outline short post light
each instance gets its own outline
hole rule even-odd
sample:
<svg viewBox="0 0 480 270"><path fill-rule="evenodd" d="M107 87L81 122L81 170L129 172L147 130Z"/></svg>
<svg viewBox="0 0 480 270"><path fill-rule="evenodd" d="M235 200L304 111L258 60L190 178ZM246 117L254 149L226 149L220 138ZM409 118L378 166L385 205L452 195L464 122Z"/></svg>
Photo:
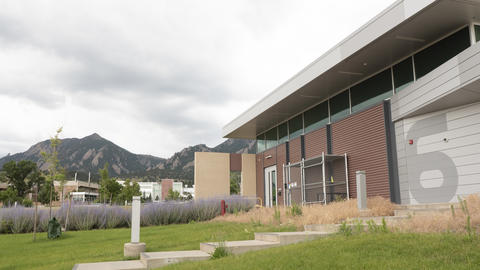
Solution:
<svg viewBox="0 0 480 270"><path fill-rule="evenodd" d="M142 252L145 252L146 248L146 244L141 242L140 241L140 213L141 209L140 196L134 196L132 201L131 228L131 243L124 243L124 257L131 258L138 258Z"/></svg>
<svg viewBox="0 0 480 270"><path fill-rule="evenodd" d="M366 175L365 171L356 171L356 177L357 197L357 203L359 211L363 211L367 210L367 201L366 180Z"/></svg>

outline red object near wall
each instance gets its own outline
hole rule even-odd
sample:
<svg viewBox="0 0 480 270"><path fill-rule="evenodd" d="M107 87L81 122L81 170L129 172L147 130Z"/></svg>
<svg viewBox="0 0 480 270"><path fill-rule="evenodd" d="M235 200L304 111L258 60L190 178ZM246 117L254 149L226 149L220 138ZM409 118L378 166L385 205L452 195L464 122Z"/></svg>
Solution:
<svg viewBox="0 0 480 270"><path fill-rule="evenodd" d="M226 210L228 207L228 206L225 201L226 200L221 200L221 215L224 216L226 212Z"/></svg>

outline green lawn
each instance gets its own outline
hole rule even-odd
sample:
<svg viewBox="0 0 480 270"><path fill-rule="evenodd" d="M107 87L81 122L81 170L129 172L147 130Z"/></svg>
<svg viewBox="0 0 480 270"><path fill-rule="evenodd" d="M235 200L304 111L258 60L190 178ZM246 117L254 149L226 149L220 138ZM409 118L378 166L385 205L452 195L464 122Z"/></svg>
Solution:
<svg viewBox="0 0 480 270"><path fill-rule="evenodd" d="M254 252L219 259L193 263L191 262L174 265L160 269L165 270L210 269L246 270L253 269L260 269L264 270L271 269L279 270L284 269L400 269L480 269L480 241L465 240L464 236L452 235L430 235L380 233L376 234L364 234L347 237L339 236Z"/></svg>
<svg viewBox="0 0 480 270"><path fill-rule="evenodd" d="M130 240L130 229L111 229L109 230L100 230L69 232L63 234L62 238L57 240L48 240L45 233L38 234L36 242L32 242L32 234L18 234L0 235L0 270L27 269L47 269L51 270L58 269L71 269L75 263L119 260L123 260L123 244ZM141 240L147 244L147 251L187 250L199 249L199 242L215 241L253 239L253 231L265 231L294 230L294 228L279 228L249 224L225 223L196 223L191 224L145 227L141 228Z"/></svg>

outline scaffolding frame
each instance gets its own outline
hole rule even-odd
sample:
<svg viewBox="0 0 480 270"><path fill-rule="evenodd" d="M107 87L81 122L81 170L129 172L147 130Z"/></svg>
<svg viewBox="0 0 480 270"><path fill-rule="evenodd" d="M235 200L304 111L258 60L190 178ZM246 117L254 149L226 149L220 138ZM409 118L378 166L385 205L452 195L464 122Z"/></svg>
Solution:
<svg viewBox="0 0 480 270"><path fill-rule="evenodd" d="M300 167L301 197L301 201L302 205L320 203L327 204L326 177L326 170L325 165L326 163L341 159L344 159L345 179L345 183L341 183L336 185L346 185L346 197L349 201L349 190L348 167L348 159L346 153L342 155L325 154L325 152L322 152L322 155L317 156L307 159L302 158L302 160L298 162L294 163L283 164L283 180L285 191L284 201L284 205L290 206L292 203L292 188L297 188L296 182L292 184L291 177L291 167ZM305 177L305 169L311 168L317 166L321 166L322 174L322 181L319 183L311 183L307 184ZM322 184L323 192L323 199L318 201L313 201L307 202L306 198L306 194L307 186L320 185L318 184ZM331 186L336 186L334 185L328 185Z"/></svg>

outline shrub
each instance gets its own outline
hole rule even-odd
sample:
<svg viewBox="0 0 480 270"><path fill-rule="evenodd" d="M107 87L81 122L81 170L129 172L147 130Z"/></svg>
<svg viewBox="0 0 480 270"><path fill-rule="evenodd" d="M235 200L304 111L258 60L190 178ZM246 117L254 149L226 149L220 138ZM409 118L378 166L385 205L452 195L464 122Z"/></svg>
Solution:
<svg viewBox="0 0 480 270"><path fill-rule="evenodd" d="M224 199L229 207L227 209L228 213L239 212L244 212L250 210L256 204L254 199L237 196L233 196L225 198L215 198L206 200L182 201L171 201L159 203L150 203L144 205L141 211L141 226L176 224L210 220L220 215L220 201ZM89 205L78 203L73 203L70 207L69 214L68 230L108 229L112 228L129 227L131 218L131 211L127 208L118 206L102 205ZM0 208L0 233L18 233L31 232L33 228L34 209L21 207ZM49 209L39 209L37 225L39 232L47 230L49 215ZM64 226L67 213L69 205L66 203L51 214Z"/></svg>
<svg viewBox="0 0 480 270"><path fill-rule="evenodd" d="M32 200L25 198L24 200L23 198L22 205L25 207L32 207L33 205L33 204Z"/></svg>

